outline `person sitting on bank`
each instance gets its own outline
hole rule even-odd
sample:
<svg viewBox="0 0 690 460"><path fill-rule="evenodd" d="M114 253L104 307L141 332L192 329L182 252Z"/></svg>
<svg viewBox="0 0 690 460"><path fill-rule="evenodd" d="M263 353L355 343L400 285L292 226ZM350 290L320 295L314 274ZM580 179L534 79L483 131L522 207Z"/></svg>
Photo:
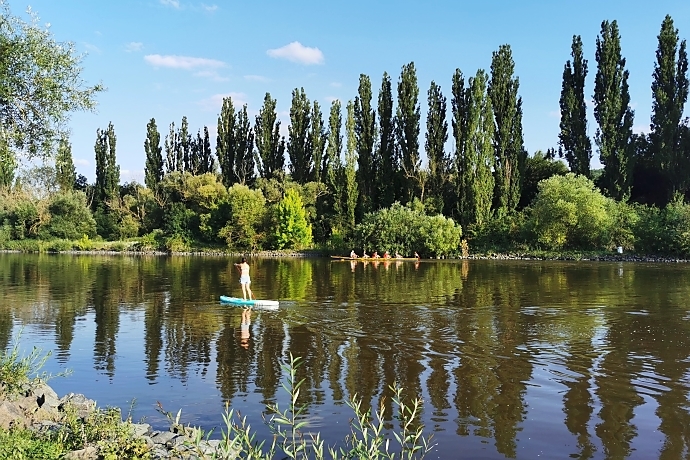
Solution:
<svg viewBox="0 0 690 460"><path fill-rule="evenodd" d="M377 251L374 251L374 252L371 257L375 259L379 258Z"/></svg>
<svg viewBox="0 0 690 460"><path fill-rule="evenodd" d="M395 258L400 259L404 257L396 251L395 254Z"/></svg>
<svg viewBox="0 0 690 460"><path fill-rule="evenodd" d="M383 258L386 259L390 259L391 257L388 251L385 251L383 255Z"/></svg>
<svg viewBox="0 0 690 460"><path fill-rule="evenodd" d="M417 260L420 260L420 257L417 252L414 252L414 255Z"/></svg>
<svg viewBox="0 0 690 460"><path fill-rule="evenodd" d="M362 254L361 258L369 258L370 256L366 254L366 252L367 251L363 250L363 256Z"/></svg>
<svg viewBox="0 0 690 460"><path fill-rule="evenodd" d="M350 254L350 258L354 258L352 259L358 258L358 256L353 249Z"/></svg>

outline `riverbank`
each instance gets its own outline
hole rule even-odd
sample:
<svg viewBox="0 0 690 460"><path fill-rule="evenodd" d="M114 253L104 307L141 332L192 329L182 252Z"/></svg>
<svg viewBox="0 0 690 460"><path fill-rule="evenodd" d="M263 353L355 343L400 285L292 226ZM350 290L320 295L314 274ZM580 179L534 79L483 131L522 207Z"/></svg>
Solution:
<svg viewBox="0 0 690 460"><path fill-rule="evenodd" d="M95 402L81 394L70 393L61 397L46 383L35 381L23 385L11 393L6 392L7 385L3 382L0 397L0 458L60 458L75 460L117 459L121 458L180 459L197 459L230 458L231 448L226 439L209 440L203 438L203 433L198 429L184 426L174 421L168 431L153 430L148 423L133 423L128 417L123 420L121 410L117 408L100 409Z"/></svg>

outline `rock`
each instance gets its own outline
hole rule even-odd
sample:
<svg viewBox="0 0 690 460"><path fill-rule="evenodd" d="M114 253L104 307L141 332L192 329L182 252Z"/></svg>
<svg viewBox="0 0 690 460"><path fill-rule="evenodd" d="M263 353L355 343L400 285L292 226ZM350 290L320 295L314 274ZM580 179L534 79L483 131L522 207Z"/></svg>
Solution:
<svg viewBox="0 0 690 460"><path fill-rule="evenodd" d="M26 427L28 424L25 416L23 412L16 404L9 401L3 401L0 405L0 428L9 429L10 427L17 426Z"/></svg>
<svg viewBox="0 0 690 460"><path fill-rule="evenodd" d="M24 413L28 415L33 413L40 407L35 396L31 395L32 396L26 396L21 398L14 402Z"/></svg>
<svg viewBox="0 0 690 460"><path fill-rule="evenodd" d="M99 458L97 448L92 446L89 446L85 448L80 450L70 452L65 455L64 460L96 460Z"/></svg>
<svg viewBox="0 0 690 460"><path fill-rule="evenodd" d="M32 389L33 394L37 397L37 403L39 407L43 407L45 405L56 408L60 405L60 400L57 394L50 386L45 383L41 383Z"/></svg>
<svg viewBox="0 0 690 460"><path fill-rule="evenodd" d="M151 425L150 425L146 423L141 423L143 424L133 424L131 425L132 429L133 437L138 438L140 438L147 435L151 433Z"/></svg>
<svg viewBox="0 0 690 460"><path fill-rule="evenodd" d="M85 419L96 409L96 401L86 398L84 395L80 394L69 393L69 394L60 399L58 409L64 412L69 407L76 411L78 417Z"/></svg>
<svg viewBox="0 0 690 460"><path fill-rule="evenodd" d="M34 424L29 428L34 432L40 435L52 434L56 433L60 430L62 426L58 423L51 421L45 420L34 422Z"/></svg>
<svg viewBox="0 0 690 460"><path fill-rule="evenodd" d="M166 459L170 458L170 456L167 450L168 449L162 448L164 447L157 446L151 450L150 455L153 460L157 460Z"/></svg>
<svg viewBox="0 0 690 460"><path fill-rule="evenodd" d="M174 443L175 438L180 438L181 441L183 436L170 432L159 432L150 437L155 444L167 446L177 445Z"/></svg>

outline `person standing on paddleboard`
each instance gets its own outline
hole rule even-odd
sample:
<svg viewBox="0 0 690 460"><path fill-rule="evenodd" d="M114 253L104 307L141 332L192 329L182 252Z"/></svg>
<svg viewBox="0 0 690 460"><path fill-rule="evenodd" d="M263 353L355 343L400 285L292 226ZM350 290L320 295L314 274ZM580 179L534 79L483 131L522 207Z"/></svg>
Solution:
<svg viewBox="0 0 690 460"><path fill-rule="evenodd" d="M241 263L237 264L237 263L234 264L240 272L240 283L242 287L243 295L243 299L246 300L248 295L250 301L253 295L250 286L251 282L250 278L249 273L250 268L244 256L241 260Z"/></svg>

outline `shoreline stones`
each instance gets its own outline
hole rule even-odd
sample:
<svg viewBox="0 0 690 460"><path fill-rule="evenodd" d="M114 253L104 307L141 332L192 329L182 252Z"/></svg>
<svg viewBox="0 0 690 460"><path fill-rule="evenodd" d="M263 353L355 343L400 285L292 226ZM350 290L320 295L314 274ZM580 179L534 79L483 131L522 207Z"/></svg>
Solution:
<svg viewBox="0 0 690 460"><path fill-rule="evenodd" d="M68 393L60 399L56 393L48 384L40 382L25 384L16 395L9 397L5 391L0 391L0 428L6 429L17 428L26 428L41 437L67 428L65 418L68 412L83 422L89 418L92 414L102 412L95 402L81 394ZM132 423L120 419L119 423L130 428L131 439L143 441L149 449L150 458L157 460L180 459L198 460L216 458L237 458L234 452L225 452L221 445L221 440L203 440L197 429L173 424L168 432L155 430L147 423ZM99 446L92 444L66 454L64 458L68 460L95 460L102 458Z"/></svg>

